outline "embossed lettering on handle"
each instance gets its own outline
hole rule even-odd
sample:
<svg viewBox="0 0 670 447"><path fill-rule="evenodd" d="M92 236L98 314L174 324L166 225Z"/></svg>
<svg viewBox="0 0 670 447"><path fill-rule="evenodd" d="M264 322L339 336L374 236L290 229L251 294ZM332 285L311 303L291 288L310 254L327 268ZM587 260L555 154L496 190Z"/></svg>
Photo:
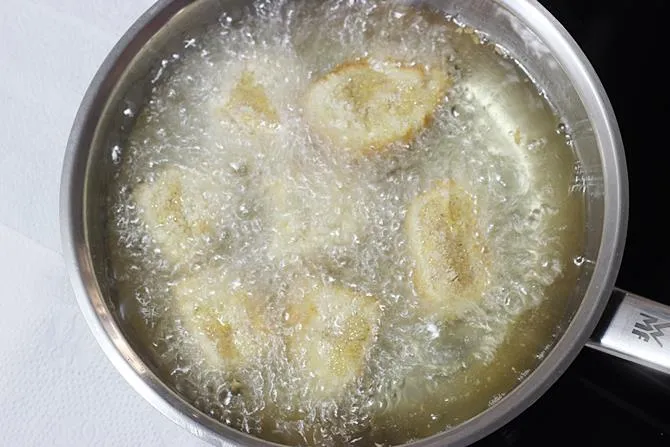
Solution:
<svg viewBox="0 0 670 447"><path fill-rule="evenodd" d="M658 303L616 288L613 293L608 306L599 325L586 346L644 365L663 372L670 373L670 307Z"/></svg>

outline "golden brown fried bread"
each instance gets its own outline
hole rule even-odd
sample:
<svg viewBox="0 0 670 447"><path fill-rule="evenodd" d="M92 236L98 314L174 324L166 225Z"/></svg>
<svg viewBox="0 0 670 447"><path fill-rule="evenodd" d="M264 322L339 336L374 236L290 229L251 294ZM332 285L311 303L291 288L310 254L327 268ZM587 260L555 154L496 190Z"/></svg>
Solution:
<svg viewBox="0 0 670 447"><path fill-rule="evenodd" d="M241 74L228 95L227 100L216 108L216 112L219 118L232 121L249 131L254 132L260 128L276 126L279 122L279 114L275 106L271 103L264 86L258 80L252 71L245 70Z"/></svg>
<svg viewBox="0 0 670 447"><path fill-rule="evenodd" d="M209 104L213 128L209 130L220 139L227 149L237 138L255 145L261 150L268 145L276 144L276 139L290 122L289 118L297 94L304 89L303 83L302 64L296 56L282 48L266 48L244 60L225 63L218 69L218 90Z"/></svg>
<svg viewBox="0 0 670 447"><path fill-rule="evenodd" d="M215 216L218 215L215 201L208 199L215 196L218 190L216 183L204 177L176 167L168 167L157 174L152 181L141 183L134 188L133 195L139 214L148 232L159 248L165 259L174 264L191 262L199 255L204 255L215 246L215 242L218 238Z"/></svg>
<svg viewBox="0 0 670 447"><path fill-rule="evenodd" d="M419 64L410 65L391 61L377 62L362 60L341 64L321 78L312 83L307 93L304 108L305 118L317 133L327 138L336 147L358 153L366 154L384 150L389 143L409 140L428 124L437 106L442 100L449 83L447 75L436 69L431 69Z"/></svg>
<svg viewBox="0 0 670 447"><path fill-rule="evenodd" d="M351 384L362 375L369 351L376 339L381 311L376 299L339 286L305 282L293 287L289 294L289 302L285 316L285 323L288 329L286 342L288 358L301 372L310 398L319 400L323 399L336 398Z"/></svg>
<svg viewBox="0 0 670 447"><path fill-rule="evenodd" d="M271 260L300 259L321 262L349 249L353 249L365 239L369 222L369 214L368 203L374 196L371 190L352 181L349 170L335 166L322 166L314 167L309 163L301 163L301 154L286 160L280 160L267 170L258 183L263 221L263 229L267 238L267 254Z"/></svg>
<svg viewBox="0 0 670 447"><path fill-rule="evenodd" d="M202 355L195 357L203 360L202 367L229 370L258 362L262 356L269 328L264 316L259 298L238 284L230 280L213 268L187 278L180 282L174 289L172 308L181 325Z"/></svg>
<svg viewBox="0 0 670 447"><path fill-rule="evenodd" d="M307 180L303 177L297 178L269 178L263 188L269 228L271 232L269 248L270 257L282 258L287 255L311 256L321 254L338 247L351 245L364 228L364 216L352 191L347 189L345 185L337 186L336 181L325 183ZM304 192L310 190L310 195Z"/></svg>
<svg viewBox="0 0 670 447"><path fill-rule="evenodd" d="M415 261L413 280L421 305L426 311L447 319L454 319L475 308L481 300L488 280L487 252L478 227L476 207L472 197L452 180L437 183L431 190L417 196L412 202L407 213L405 224L409 250Z"/></svg>

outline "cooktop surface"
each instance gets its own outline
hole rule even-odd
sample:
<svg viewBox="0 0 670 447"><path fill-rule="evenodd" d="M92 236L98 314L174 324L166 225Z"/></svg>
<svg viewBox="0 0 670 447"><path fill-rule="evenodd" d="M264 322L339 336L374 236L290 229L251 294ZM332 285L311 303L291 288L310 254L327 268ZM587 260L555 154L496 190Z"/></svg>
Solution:
<svg viewBox="0 0 670 447"><path fill-rule="evenodd" d="M670 125L670 94L667 89L669 78L663 67L670 52L667 41L668 18L670 5L666 0L644 0L636 2L615 2L604 0L539 0L571 34L590 60L602 82L613 106L624 141L630 185L630 212L626 248L617 284L621 288L670 305L670 235L665 217L666 207L670 204L668 129ZM670 445L670 377L660 373L584 348L576 360L551 389L526 411L507 425L475 445L479 447L498 446L543 446L584 445L641 446L650 447Z"/></svg>

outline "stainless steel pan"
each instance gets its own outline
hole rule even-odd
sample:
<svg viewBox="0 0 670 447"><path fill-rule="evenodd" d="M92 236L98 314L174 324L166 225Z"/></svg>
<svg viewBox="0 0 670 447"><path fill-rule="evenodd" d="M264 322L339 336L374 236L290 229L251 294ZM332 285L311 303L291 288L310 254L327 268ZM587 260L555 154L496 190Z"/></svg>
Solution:
<svg viewBox="0 0 670 447"><path fill-rule="evenodd" d="M613 288L623 251L628 209L627 177L621 138L610 103L593 69L574 41L557 21L534 0L428 0L429 5L459 16L459 20L487 33L520 61L565 119L584 170L587 198L585 266L577 287L569 298L569 309L561 325L564 331L540 365L505 397L477 416L439 435L416 442L416 446L465 445L484 437L515 417L540 397L565 370L585 345L670 373L670 315L669 308ZM64 251L73 285L82 311L99 343L112 362L131 385L161 412L196 435L216 445L269 445L265 442L227 427L201 413L166 386L154 372L140 343L126 336L120 325L115 304L109 292L102 238L104 203L98 200L108 183L113 161L109 156L109 150L132 124L132 118L122 111L142 103L148 85L147 76L163 55L182 44L183 32L205 25L225 11L235 14L245 5L242 0L160 0L131 27L104 61L84 97L69 138L62 179L61 200L61 223Z"/></svg>

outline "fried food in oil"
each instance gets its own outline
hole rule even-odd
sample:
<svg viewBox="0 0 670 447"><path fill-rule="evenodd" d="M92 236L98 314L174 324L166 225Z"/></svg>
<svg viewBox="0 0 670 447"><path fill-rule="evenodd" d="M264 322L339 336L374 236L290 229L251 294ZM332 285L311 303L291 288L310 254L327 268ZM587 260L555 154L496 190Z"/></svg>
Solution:
<svg viewBox="0 0 670 447"><path fill-rule="evenodd" d="M206 368L225 369L229 370L258 362L261 358L269 327L263 315L261 302L258 297L227 278L213 268L187 278L175 286L172 304L173 310L181 325L201 351L201 358Z"/></svg>
<svg viewBox="0 0 670 447"><path fill-rule="evenodd" d="M436 69L431 69L419 64L410 65L391 61L377 62L362 60L360 61L343 63L321 78L313 82L307 93L305 103L305 117L313 129L339 148L357 153L365 154L382 151L392 142L409 140L428 125L450 82L446 74Z"/></svg>
<svg viewBox="0 0 670 447"><path fill-rule="evenodd" d="M158 173L152 181L141 183L134 188L133 197L140 217L149 234L160 249L165 259L174 264L191 262L200 255L204 255L215 247L217 239L216 204L211 198L216 196L218 188L214 182L175 167L170 167Z"/></svg>
<svg viewBox="0 0 670 447"><path fill-rule="evenodd" d="M421 306L427 311L448 319L457 318L477 306L481 299L487 283L487 251L478 228L476 205L472 197L452 180L439 183L428 191L418 196L412 201L407 214L405 225L409 249L415 261L413 276L414 286L420 298Z"/></svg>
<svg viewBox="0 0 670 447"><path fill-rule="evenodd" d="M308 393L310 398L317 399L335 398L362 375L365 363L370 349L376 338L381 310L376 299L339 286L327 285L306 282L292 288L289 298L289 303L285 316L285 323L288 329L288 335L286 340L288 359L301 369Z"/></svg>

